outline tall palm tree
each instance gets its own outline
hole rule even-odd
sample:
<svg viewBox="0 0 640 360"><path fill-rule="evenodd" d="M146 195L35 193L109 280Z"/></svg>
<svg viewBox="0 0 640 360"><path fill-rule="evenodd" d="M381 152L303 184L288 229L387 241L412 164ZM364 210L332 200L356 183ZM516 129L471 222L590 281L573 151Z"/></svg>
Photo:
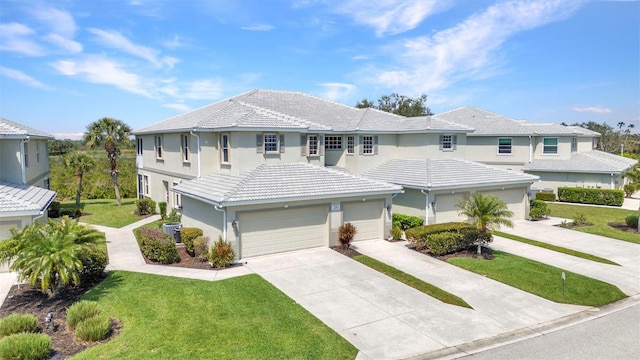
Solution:
<svg viewBox="0 0 640 360"><path fill-rule="evenodd" d="M95 167L95 163L94 159L90 156L84 153L77 152L73 152L65 156L65 165L69 168L74 170L76 174L77 178L76 208L80 206L80 202L82 189L82 182L84 173L94 168Z"/></svg>
<svg viewBox="0 0 640 360"><path fill-rule="evenodd" d="M509 210L505 202L494 196L485 196L480 193L475 193L470 196L465 196L464 200L457 204L459 214L467 217L467 221L475 226L478 230L478 235L477 242L478 246L477 251L481 255L481 248L483 243L490 234L490 230L497 229L501 224L512 228L513 224L509 218L513 217L514 213Z"/></svg>
<svg viewBox="0 0 640 360"><path fill-rule="evenodd" d="M79 283L80 276L83 266L81 259L82 252L89 249L95 249L97 244L104 241L104 234L90 227L79 224L65 215L60 221L50 220L46 223L36 222L19 231L12 229L12 237L0 243L0 263L9 263L11 271L17 271L20 281L28 280L31 286L35 286L39 284L42 291L50 291L54 298L64 286L70 283Z"/></svg>
<svg viewBox="0 0 640 360"><path fill-rule="evenodd" d="M87 131L84 135L83 139L86 145L92 149L102 145L107 153L111 168L110 173L115 192L118 205L122 205L118 185L118 180L117 159L120 153L119 147L123 146L128 140L131 130L129 126L122 121L110 118L101 118L87 126Z"/></svg>

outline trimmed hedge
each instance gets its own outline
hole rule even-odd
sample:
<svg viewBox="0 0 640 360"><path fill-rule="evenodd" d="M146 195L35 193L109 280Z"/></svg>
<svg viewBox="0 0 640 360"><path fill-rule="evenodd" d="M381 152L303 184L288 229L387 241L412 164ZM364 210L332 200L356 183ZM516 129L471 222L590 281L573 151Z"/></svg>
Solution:
<svg viewBox="0 0 640 360"><path fill-rule="evenodd" d="M31 314L25 314L13 313L1 319L0 320L0 339L6 336L24 332L30 332L34 333L39 331L38 326L38 320L36 316Z"/></svg>
<svg viewBox="0 0 640 360"><path fill-rule="evenodd" d="M155 213L156 207L156 203L152 199L145 198L136 200L136 204L137 212L140 215L147 215Z"/></svg>
<svg viewBox="0 0 640 360"><path fill-rule="evenodd" d="M146 227L134 231L138 243L141 251L147 259L164 264L168 264L177 262L180 260L174 239L168 236L160 229L150 227Z"/></svg>
<svg viewBox="0 0 640 360"><path fill-rule="evenodd" d="M183 227L180 231L181 240L184 245L187 252L190 256L195 256L194 245L194 240L199 237L203 235L203 230L199 228L191 227Z"/></svg>
<svg viewBox="0 0 640 360"><path fill-rule="evenodd" d="M549 215L550 213L550 209L549 211L548 206L544 201L536 199L532 199L531 201L530 199L530 214L531 219L540 219L545 217Z"/></svg>
<svg viewBox="0 0 640 360"><path fill-rule="evenodd" d="M556 197L555 193L551 192L538 192L535 194L535 198L536 200L549 201L556 201Z"/></svg>
<svg viewBox="0 0 640 360"><path fill-rule="evenodd" d="M588 188L576 188L562 187L558 189L558 200L564 202L577 203L601 205L616 206L622 206L625 194L623 190L598 189Z"/></svg>
<svg viewBox="0 0 640 360"><path fill-rule="evenodd" d="M51 350L51 341L50 337L44 334L34 333L19 333L5 337L0 340L0 359L42 360L47 359Z"/></svg>
<svg viewBox="0 0 640 360"><path fill-rule="evenodd" d="M407 240L415 246L417 250L422 250L427 248L435 255L441 255L465 249L469 247L477 241L478 235L478 231L473 225L462 222L451 222L445 223L422 226L406 230L405 233ZM492 240L492 236L490 234L483 240L486 244Z"/></svg>
<svg viewBox="0 0 640 360"><path fill-rule="evenodd" d="M408 215L400 214L395 214L395 212L392 216L392 228L398 228L404 231L413 228L424 225L424 220L420 217Z"/></svg>
<svg viewBox="0 0 640 360"><path fill-rule="evenodd" d="M95 284L103 280L105 276L105 272L104 271L108 263L108 258L106 252L95 248L91 249L84 249L80 254L80 260L83 265L83 267L80 273L80 284Z"/></svg>
<svg viewBox="0 0 640 360"><path fill-rule="evenodd" d="M639 215L628 215L625 219L626 224L631 228L638 229Z"/></svg>

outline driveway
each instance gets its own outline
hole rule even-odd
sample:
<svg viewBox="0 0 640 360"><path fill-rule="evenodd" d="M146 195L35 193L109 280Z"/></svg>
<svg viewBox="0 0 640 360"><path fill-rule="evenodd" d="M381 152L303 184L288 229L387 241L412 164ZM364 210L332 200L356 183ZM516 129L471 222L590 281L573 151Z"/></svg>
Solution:
<svg viewBox="0 0 640 360"><path fill-rule="evenodd" d="M436 351L514 331L536 334L536 325L585 310L586 307L558 304L538 297L414 252L397 243L376 240L356 243L357 250L412 274L461 297L475 308L469 309L445 304L342 255L330 249L320 248L246 259L248 268L263 277L348 340L361 351L357 359L400 359Z"/></svg>

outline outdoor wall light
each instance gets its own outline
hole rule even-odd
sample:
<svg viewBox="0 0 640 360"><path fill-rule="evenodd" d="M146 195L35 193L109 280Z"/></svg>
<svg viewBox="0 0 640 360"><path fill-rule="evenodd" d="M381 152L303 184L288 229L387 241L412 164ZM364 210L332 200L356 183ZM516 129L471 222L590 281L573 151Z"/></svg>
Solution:
<svg viewBox="0 0 640 360"><path fill-rule="evenodd" d="M363 198L362 201L365 202L366 200L366 198Z"/></svg>
<svg viewBox="0 0 640 360"><path fill-rule="evenodd" d="M289 207L288 204L284 204L284 207L285 209Z"/></svg>
<svg viewBox="0 0 640 360"><path fill-rule="evenodd" d="M387 211L389 211L389 213L392 209L392 204L388 204L386 207Z"/></svg>
<svg viewBox="0 0 640 360"><path fill-rule="evenodd" d="M232 226L235 228L237 228L238 224L239 226L239 221L235 220L232 221Z"/></svg>

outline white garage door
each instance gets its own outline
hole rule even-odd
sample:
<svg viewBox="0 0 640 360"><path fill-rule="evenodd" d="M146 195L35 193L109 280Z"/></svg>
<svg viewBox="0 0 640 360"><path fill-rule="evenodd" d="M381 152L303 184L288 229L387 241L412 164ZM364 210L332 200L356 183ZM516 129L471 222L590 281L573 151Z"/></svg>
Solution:
<svg viewBox="0 0 640 360"><path fill-rule="evenodd" d="M519 219L525 219L525 209L526 201L525 203L526 191L525 187L520 189L514 189L498 191L483 191L482 194L486 196L488 195L495 196L499 198L505 202L510 210L514 213L514 218Z"/></svg>
<svg viewBox="0 0 640 360"><path fill-rule="evenodd" d="M464 200L464 196L461 194L451 194L447 195L443 194L437 194L436 197L436 211L435 222L438 223L454 222L461 221L465 221L465 217L458 215L459 208L457 206L458 201Z"/></svg>
<svg viewBox="0 0 640 360"><path fill-rule="evenodd" d="M241 248L241 258L308 248L328 245L328 206L315 206L313 207L304 207L239 214L239 225Z"/></svg>
<svg viewBox="0 0 640 360"><path fill-rule="evenodd" d="M367 201L365 202L360 202L346 203L342 204L343 214L343 223L350 222L356 227L357 231L354 241L376 239L380 239L384 238L384 226L382 214L384 201Z"/></svg>

